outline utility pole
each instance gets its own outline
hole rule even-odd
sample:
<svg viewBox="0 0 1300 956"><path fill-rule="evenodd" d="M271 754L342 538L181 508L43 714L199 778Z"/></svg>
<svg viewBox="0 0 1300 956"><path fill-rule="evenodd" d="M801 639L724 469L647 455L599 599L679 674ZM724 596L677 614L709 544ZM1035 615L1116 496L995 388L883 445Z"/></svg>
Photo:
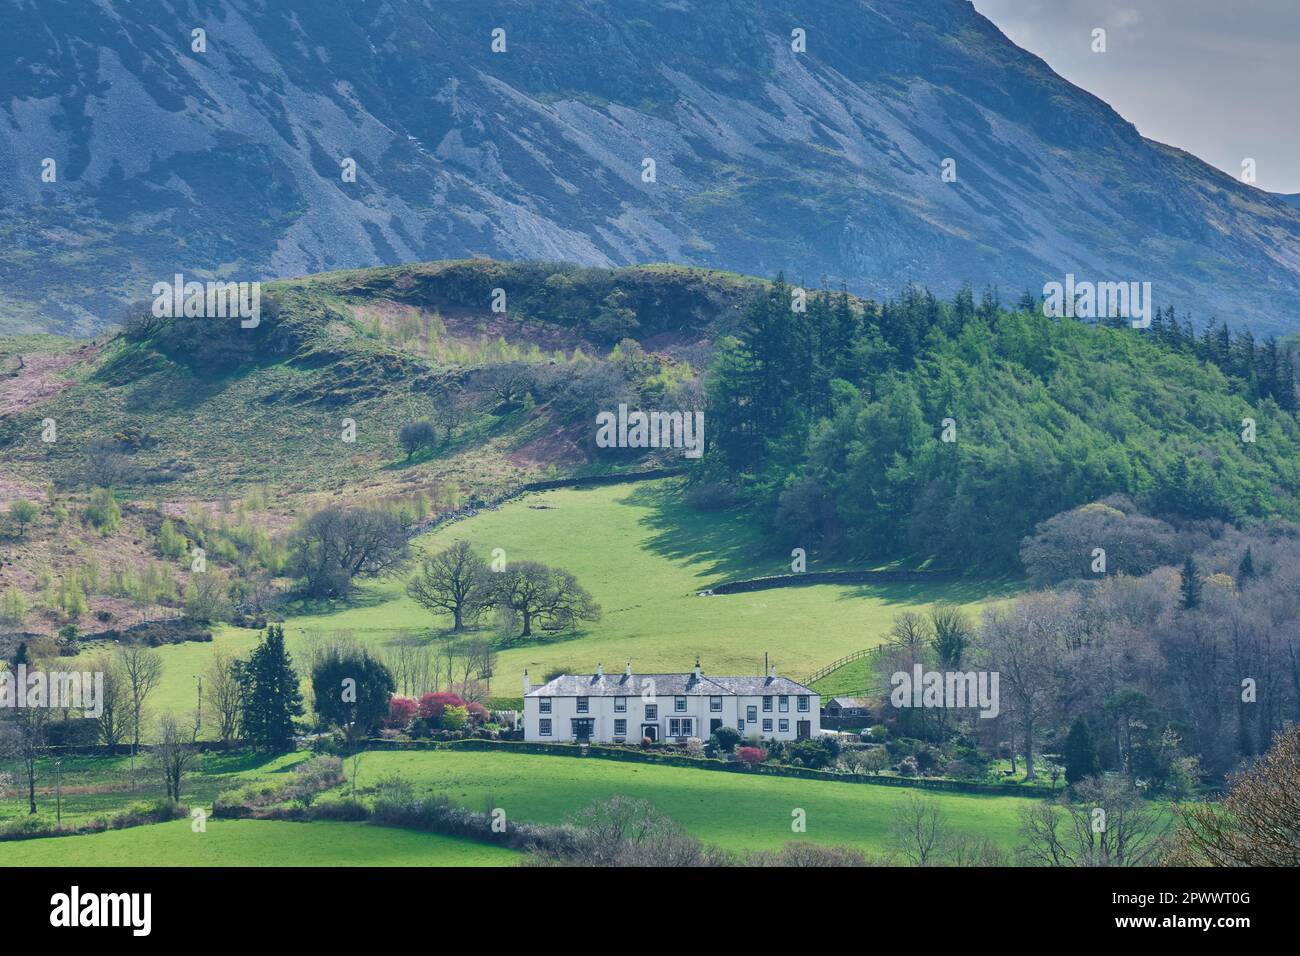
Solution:
<svg viewBox="0 0 1300 956"><path fill-rule="evenodd" d="M203 679L202 675L193 675L197 681L198 693L196 716L193 737L193 741L196 742L201 729L202 707L202 687Z"/></svg>
<svg viewBox="0 0 1300 956"><path fill-rule="evenodd" d="M53 761L56 779L56 823L61 826L61 768L62 758L56 757Z"/></svg>

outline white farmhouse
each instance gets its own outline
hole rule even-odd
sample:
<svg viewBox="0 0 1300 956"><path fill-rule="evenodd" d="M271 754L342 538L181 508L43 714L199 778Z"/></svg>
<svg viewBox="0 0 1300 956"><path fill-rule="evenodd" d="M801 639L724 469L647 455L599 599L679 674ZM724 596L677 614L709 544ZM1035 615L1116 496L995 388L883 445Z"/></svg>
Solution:
<svg viewBox="0 0 1300 956"><path fill-rule="evenodd" d="M692 737L706 739L721 726L734 727L744 738L790 740L820 735L820 697L804 685L777 676L774 666L766 677L704 676L698 661L693 672L673 674L633 674L630 662L622 675L606 675L601 664L592 675L561 675L542 685L531 685L525 671L524 732L526 741L638 743L643 739L681 742Z"/></svg>

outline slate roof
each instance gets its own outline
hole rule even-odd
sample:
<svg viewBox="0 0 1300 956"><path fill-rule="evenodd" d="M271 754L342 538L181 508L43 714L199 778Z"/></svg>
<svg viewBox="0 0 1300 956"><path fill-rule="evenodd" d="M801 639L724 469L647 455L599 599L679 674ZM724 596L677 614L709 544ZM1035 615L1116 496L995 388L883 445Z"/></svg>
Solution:
<svg viewBox="0 0 1300 956"><path fill-rule="evenodd" d="M843 708L867 708L867 703L864 698L839 696L833 698L830 702L838 705Z"/></svg>
<svg viewBox="0 0 1300 956"><path fill-rule="evenodd" d="M811 690L787 678L719 676L704 675L697 681L693 672L670 674L633 674L629 677L620 672L606 675L562 675L529 691L527 696L546 697L588 697L637 696L642 693L644 680L652 680L655 696L744 696L813 694Z"/></svg>

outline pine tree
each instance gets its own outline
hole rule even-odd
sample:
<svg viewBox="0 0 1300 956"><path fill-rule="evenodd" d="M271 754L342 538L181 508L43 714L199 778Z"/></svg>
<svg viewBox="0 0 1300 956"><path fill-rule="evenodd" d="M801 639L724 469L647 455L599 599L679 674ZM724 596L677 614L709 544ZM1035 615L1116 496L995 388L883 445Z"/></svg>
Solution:
<svg viewBox="0 0 1300 956"><path fill-rule="evenodd" d="M1080 716L1073 723L1068 733L1063 752L1066 782L1072 784L1096 775L1100 772L1097 759L1096 748L1087 723Z"/></svg>
<svg viewBox="0 0 1300 956"><path fill-rule="evenodd" d="M1238 581L1255 577L1255 572L1252 550L1248 545L1238 568Z"/></svg>
<svg viewBox="0 0 1300 956"><path fill-rule="evenodd" d="M1284 343L1280 349L1276 382L1277 393L1276 398L1280 407L1284 410L1294 412L1297 408L1295 381L1295 373L1291 345Z"/></svg>
<svg viewBox="0 0 1300 956"><path fill-rule="evenodd" d="M275 750L286 750L292 746L295 718L302 716L304 709L299 680L285 647L282 625L273 624L268 627L262 640L246 662L241 662L240 677L244 687L242 723L246 739L253 745Z"/></svg>
<svg viewBox="0 0 1300 956"><path fill-rule="evenodd" d="M1180 591L1182 598L1182 605L1184 609L1194 609L1199 606L1201 597L1202 584L1199 578L1197 566L1190 554L1186 559L1180 574Z"/></svg>
<svg viewBox="0 0 1300 956"><path fill-rule="evenodd" d="M1231 345L1230 332L1225 322L1217 331L1216 336L1215 354L1211 360L1226 372L1230 370L1231 352Z"/></svg>

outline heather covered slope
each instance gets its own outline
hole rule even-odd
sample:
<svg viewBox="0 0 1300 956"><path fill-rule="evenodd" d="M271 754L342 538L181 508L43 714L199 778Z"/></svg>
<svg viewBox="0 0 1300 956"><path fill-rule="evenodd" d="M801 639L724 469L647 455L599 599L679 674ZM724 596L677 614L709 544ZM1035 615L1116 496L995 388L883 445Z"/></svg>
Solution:
<svg viewBox="0 0 1300 956"><path fill-rule="evenodd" d="M99 331L175 271L249 280L455 256L562 259L597 265L673 261L816 282L821 276L878 299L913 278L948 296L965 280L1015 293L1073 273L1099 280L1150 280L1160 302L1274 331L1288 330L1283 310L1300 289L1300 211L1181 152L1144 139L1114 111L1014 45L963 0L816 0L793 9L774 0L728 0L722 5L593 0L359 4L241 0L194 12L167 3L119 7L7 2L0 51L0 168L7 186L0 200L0 328ZM44 158L57 160L57 181L41 181ZM190 49L195 27L207 29L204 52ZM792 51L793 29L805 30L806 52ZM495 28L505 29L505 52L490 49ZM940 179L944 159L955 160L956 181ZM341 176L345 159L357 162L354 183ZM653 182L642 178L646 158L656 162Z"/></svg>
<svg viewBox="0 0 1300 956"><path fill-rule="evenodd" d="M760 280L671 266L588 270L538 263L507 264L478 260L335 273L267 285L256 328L242 329L238 320L154 319L142 309L124 333L85 344L33 336L0 340L3 474L17 492L45 487L112 486L127 497L212 499L265 485L282 494L327 492L348 497L428 489L444 507L495 495L507 486L555 470L565 473L632 467L644 456L634 451L595 458L591 424L597 411L620 401L658 401L690 390L706 363L712 338L732 328ZM440 419L437 444L409 457L398 440L401 426L419 418L434 418L454 405L452 419ZM57 441L42 441L42 421L57 422ZM492 312L492 293L504 289L506 312ZM345 441L346 419L355 423L355 440Z"/></svg>

